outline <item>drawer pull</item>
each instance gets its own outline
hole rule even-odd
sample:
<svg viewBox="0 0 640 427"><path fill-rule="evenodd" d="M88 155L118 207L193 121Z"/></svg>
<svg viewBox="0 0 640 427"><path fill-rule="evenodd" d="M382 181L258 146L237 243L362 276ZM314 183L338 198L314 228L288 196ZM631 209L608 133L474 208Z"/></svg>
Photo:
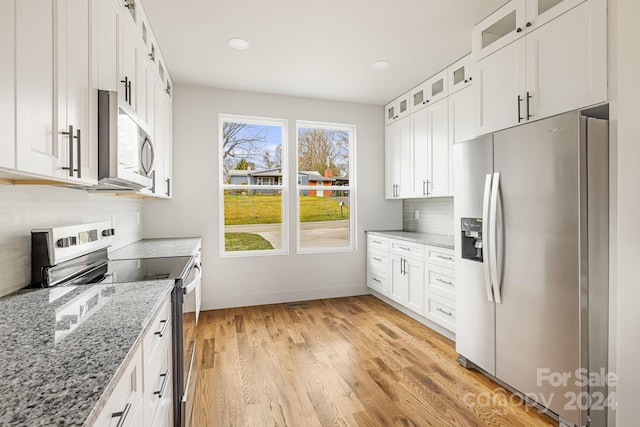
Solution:
<svg viewBox="0 0 640 427"><path fill-rule="evenodd" d="M160 338L163 337L164 334L168 325L168 319L164 319L159 322L164 325L162 327L158 332L157 330L154 334L159 336Z"/></svg>
<svg viewBox="0 0 640 427"><path fill-rule="evenodd" d="M373 257L372 256L373 260L380 262L382 262L382 259L381 259L377 257Z"/></svg>
<svg viewBox="0 0 640 427"><path fill-rule="evenodd" d="M435 256L441 259L450 260L448 261L453 261L453 259L454 258L445 256L439 255L437 255Z"/></svg>
<svg viewBox="0 0 640 427"><path fill-rule="evenodd" d="M382 282L378 279L374 277L372 277L372 280L378 283L380 283Z"/></svg>
<svg viewBox="0 0 640 427"><path fill-rule="evenodd" d="M445 284L450 285L452 286L453 284L452 282L446 281L442 279L438 278L436 280L440 282Z"/></svg>
<svg viewBox="0 0 640 427"><path fill-rule="evenodd" d="M163 397L167 383L169 370L168 370L161 374L160 373L160 377L163 378L162 384L160 390L158 391L154 391L154 395L158 395L159 400Z"/></svg>
<svg viewBox="0 0 640 427"><path fill-rule="evenodd" d="M398 246L398 250L399 249L411 252L412 251L411 248L400 246Z"/></svg>
<svg viewBox="0 0 640 427"><path fill-rule="evenodd" d="M372 240L372 243L378 244L382 244L382 242L377 240Z"/></svg>
<svg viewBox="0 0 640 427"><path fill-rule="evenodd" d="M439 311L444 314L449 316L453 317L453 316L452 312L448 312L440 308L436 308L437 311Z"/></svg>
<svg viewBox="0 0 640 427"><path fill-rule="evenodd" d="M112 413L111 418L115 418L119 417L119 420L116 426L117 427L121 427L124 423L129 412L131 408L131 404L127 403L125 406L123 411L117 412Z"/></svg>

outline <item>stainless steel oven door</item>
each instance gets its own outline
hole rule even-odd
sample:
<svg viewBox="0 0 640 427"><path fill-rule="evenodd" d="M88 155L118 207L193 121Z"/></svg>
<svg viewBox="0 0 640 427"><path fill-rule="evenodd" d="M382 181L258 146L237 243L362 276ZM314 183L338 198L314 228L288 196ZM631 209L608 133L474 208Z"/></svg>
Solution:
<svg viewBox="0 0 640 427"><path fill-rule="evenodd" d="M181 404L182 422L182 426L191 426L195 388L197 376L196 343L196 335L197 319L199 315L199 301L202 273L201 266L196 262L189 275L187 283L183 288L183 308L182 312L183 328L183 377L184 381L183 386L183 395Z"/></svg>

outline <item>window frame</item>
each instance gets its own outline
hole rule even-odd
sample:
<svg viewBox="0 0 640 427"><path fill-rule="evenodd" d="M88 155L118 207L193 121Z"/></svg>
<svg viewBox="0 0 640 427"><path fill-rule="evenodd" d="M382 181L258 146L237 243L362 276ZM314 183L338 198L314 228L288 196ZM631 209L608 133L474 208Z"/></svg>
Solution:
<svg viewBox="0 0 640 427"><path fill-rule="evenodd" d="M283 119L227 114L218 114L218 145L217 164L219 169L218 178L219 206L219 227L220 237L219 242L220 256L229 258L253 256L285 255L289 253L289 221L288 146L289 142L288 133L288 119ZM223 135L225 122L242 123L253 125L272 126L279 126L282 132L281 149L282 165L280 165L282 176L282 183L277 185L248 185L249 179L246 184L224 184L224 158ZM281 231L282 247L278 249L231 251L226 251L225 234L225 191L230 190L264 190L281 191Z"/></svg>
<svg viewBox="0 0 640 427"><path fill-rule="evenodd" d="M297 253L304 254L347 252L357 251L357 243L356 232L357 228L356 183L356 146L357 144L356 125L313 121L307 120L296 120L295 147L295 170L296 176L300 177L299 160L298 156L299 150L299 135L300 129L311 128L329 130L341 130L349 132L349 170L348 174L349 180L349 186L343 186L334 185L326 186L322 185L322 190L318 190L318 186L300 185L298 180L296 180L296 204L297 210L295 219L296 223L297 235L296 249ZM301 244L300 197L302 191L348 191L349 197L349 245L338 247L311 247L303 248Z"/></svg>

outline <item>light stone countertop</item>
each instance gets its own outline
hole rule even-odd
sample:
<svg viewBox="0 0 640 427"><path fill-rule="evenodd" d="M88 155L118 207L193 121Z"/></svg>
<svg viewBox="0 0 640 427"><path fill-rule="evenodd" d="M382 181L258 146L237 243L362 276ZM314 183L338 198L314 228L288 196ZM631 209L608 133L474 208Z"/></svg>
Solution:
<svg viewBox="0 0 640 427"><path fill-rule="evenodd" d="M165 257L188 256L195 256L201 244L201 238L197 237L190 238L172 238L144 239L109 253L109 259L115 260L120 259L149 258Z"/></svg>
<svg viewBox="0 0 640 427"><path fill-rule="evenodd" d="M379 235L428 245L450 249L454 249L454 236L419 232L413 232L397 230L386 230L382 231L374 230L367 230L366 233Z"/></svg>
<svg viewBox="0 0 640 427"><path fill-rule="evenodd" d="M95 408L99 409L109 397L109 391L122 374L122 370L138 348L153 318L169 296L175 284L171 279L110 285L100 284L41 289L28 289L0 298L0 413L0 426L82 426Z"/></svg>

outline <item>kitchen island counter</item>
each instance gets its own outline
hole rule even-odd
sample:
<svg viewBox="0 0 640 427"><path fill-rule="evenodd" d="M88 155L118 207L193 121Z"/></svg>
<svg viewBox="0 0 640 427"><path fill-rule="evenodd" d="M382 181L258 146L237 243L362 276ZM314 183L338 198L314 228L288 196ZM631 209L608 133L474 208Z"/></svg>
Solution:
<svg viewBox="0 0 640 427"><path fill-rule="evenodd" d="M109 397L122 372L142 342L142 338L151 325L151 321L169 297L174 286L172 279L118 284L98 284L39 289L28 289L0 298L0 375L0 425L38 425L81 426L95 417Z"/></svg>

